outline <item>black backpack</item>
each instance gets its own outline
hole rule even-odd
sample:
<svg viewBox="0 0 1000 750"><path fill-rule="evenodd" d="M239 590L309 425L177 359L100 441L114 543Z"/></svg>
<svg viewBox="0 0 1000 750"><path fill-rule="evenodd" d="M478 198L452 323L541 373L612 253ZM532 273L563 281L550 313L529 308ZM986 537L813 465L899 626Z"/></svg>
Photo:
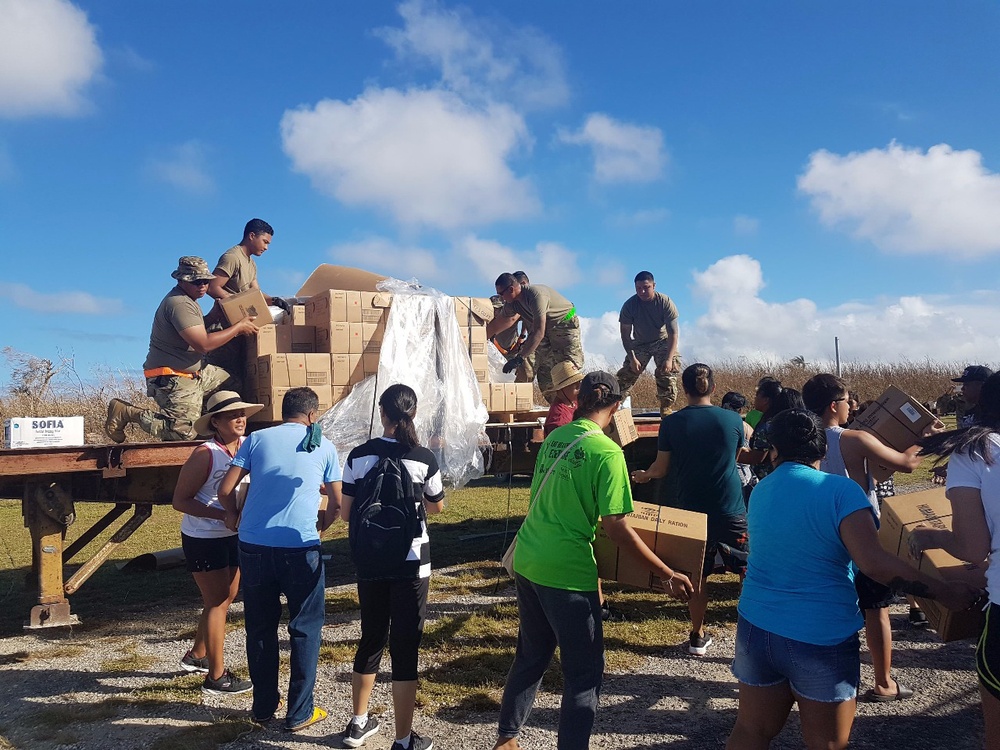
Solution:
<svg viewBox="0 0 1000 750"><path fill-rule="evenodd" d="M362 478L352 505L349 523L349 539L352 556L359 578L368 580L398 576L415 539L421 532L421 521L424 516L422 503L418 503L410 475L400 457L384 457Z"/></svg>

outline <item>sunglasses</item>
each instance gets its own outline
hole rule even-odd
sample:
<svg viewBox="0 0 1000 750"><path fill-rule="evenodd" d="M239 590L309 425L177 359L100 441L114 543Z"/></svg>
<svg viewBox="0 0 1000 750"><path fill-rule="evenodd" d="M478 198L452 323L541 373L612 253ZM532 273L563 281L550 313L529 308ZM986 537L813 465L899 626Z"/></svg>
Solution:
<svg viewBox="0 0 1000 750"><path fill-rule="evenodd" d="M198 279L200 280L196 280L188 281L187 283L198 286L206 285L210 285L210 280Z"/></svg>

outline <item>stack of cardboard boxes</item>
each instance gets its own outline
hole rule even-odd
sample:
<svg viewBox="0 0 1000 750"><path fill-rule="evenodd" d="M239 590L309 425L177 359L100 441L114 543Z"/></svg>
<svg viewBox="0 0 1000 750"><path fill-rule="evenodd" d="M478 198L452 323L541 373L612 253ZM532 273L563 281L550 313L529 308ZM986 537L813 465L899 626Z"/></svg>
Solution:
<svg viewBox="0 0 1000 750"><path fill-rule="evenodd" d="M245 396L265 405L252 419L256 421L271 422L280 421L281 403L285 392L292 387L309 386L319 394L321 411L325 411L348 394L352 386L377 372L392 294L386 292L328 289L311 295L305 305L297 305L281 322L262 325L257 335L247 339ZM533 403L532 384L490 383L487 350L486 325L493 317L493 308L489 298L455 297L454 302L461 335L487 408L494 412L523 412L531 410ZM248 302L255 309L267 309L258 290L251 291L261 299ZM233 309L232 320L238 320L246 304Z"/></svg>
<svg viewBox="0 0 1000 750"><path fill-rule="evenodd" d="M490 383L487 349L490 345L486 335L486 325L494 317L494 309L490 298L462 297L454 297L454 301L458 322L465 348L469 354L484 403L490 412L499 413L521 413L531 411L533 407L533 385L529 383Z"/></svg>

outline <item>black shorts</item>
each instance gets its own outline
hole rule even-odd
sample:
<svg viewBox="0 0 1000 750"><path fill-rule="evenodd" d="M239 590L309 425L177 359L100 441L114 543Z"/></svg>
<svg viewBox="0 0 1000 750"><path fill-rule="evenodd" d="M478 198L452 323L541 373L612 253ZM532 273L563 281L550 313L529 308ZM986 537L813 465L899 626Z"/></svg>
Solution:
<svg viewBox="0 0 1000 750"><path fill-rule="evenodd" d="M976 651L977 673L981 686L995 698L1000 699L1000 606L990 603L987 609L984 630L979 640Z"/></svg>
<svg viewBox="0 0 1000 750"><path fill-rule="evenodd" d="M855 575L855 586L859 602L859 608L863 610L882 609L889 607L895 600L895 591L889 587L870 578L858 570Z"/></svg>
<svg viewBox="0 0 1000 750"><path fill-rule="evenodd" d="M234 534L230 536L205 538L194 537L181 533L181 539L188 572L197 573L239 567L238 535Z"/></svg>
<svg viewBox="0 0 1000 750"><path fill-rule="evenodd" d="M746 572L749 544L747 530L747 520L745 515L708 517L706 550L702 574L703 578L713 573L734 572L744 577Z"/></svg>

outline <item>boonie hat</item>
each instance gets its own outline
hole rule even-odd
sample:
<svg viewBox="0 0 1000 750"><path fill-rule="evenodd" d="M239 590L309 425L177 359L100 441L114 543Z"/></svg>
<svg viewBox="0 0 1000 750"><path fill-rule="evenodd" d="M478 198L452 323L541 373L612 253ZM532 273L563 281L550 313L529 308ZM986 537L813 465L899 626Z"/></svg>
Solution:
<svg viewBox="0 0 1000 750"><path fill-rule="evenodd" d="M611 395L621 398L621 392L619 384L616 377L609 373L601 371L593 371L586 374L582 380L580 393L581 397L586 393L595 391L599 387L605 387L609 389Z"/></svg>
<svg viewBox="0 0 1000 750"><path fill-rule="evenodd" d="M960 383L971 382L984 382L994 373L990 368L980 365L972 365L965 368L962 374L959 378L952 379L952 382Z"/></svg>
<svg viewBox="0 0 1000 750"><path fill-rule="evenodd" d="M210 396L206 405L206 412L194 424L194 429L199 435L210 436L214 434L210 421L212 417L226 412L244 410L248 418L263 408L263 404L248 403L243 401L239 394L233 391L222 390L215 393Z"/></svg>
<svg viewBox="0 0 1000 750"><path fill-rule="evenodd" d="M179 281L190 282L206 280L211 281L214 277L210 270L206 261L200 257L194 256L184 256L178 259L178 268L170 275L175 279Z"/></svg>
<svg viewBox="0 0 1000 750"><path fill-rule="evenodd" d="M564 361L558 363L551 368L551 375L553 386L549 392L555 392L580 381L583 380L584 376L572 361Z"/></svg>

